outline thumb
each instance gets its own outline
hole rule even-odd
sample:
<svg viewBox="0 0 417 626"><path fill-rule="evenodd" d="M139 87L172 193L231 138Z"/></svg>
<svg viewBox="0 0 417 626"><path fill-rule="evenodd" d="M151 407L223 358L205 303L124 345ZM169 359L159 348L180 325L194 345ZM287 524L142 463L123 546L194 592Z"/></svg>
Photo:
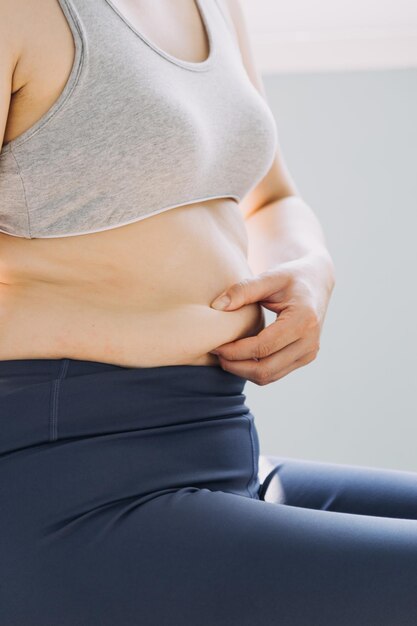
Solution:
<svg viewBox="0 0 417 626"><path fill-rule="evenodd" d="M270 295L277 291L279 287L277 283L277 272L272 273L264 273L254 277L245 278L231 286L229 289L223 292L211 303L211 307L218 310L234 310L239 308L246 304L257 302L265 299Z"/></svg>

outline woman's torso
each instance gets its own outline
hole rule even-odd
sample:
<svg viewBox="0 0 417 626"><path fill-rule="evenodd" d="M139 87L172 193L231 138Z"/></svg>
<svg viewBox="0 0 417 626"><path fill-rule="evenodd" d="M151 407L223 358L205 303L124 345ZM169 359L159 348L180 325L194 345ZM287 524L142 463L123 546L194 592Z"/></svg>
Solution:
<svg viewBox="0 0 417 626"><path fill-rule="evenodd" d="M257 333L265 325L262 310L258 304L251 304L230 312L217 311L209 306L212 300L233 283L252 275L247 259L247 237L243 216L235 199L223 197L185 204L135 222L98 232L64 237L26 239L0 232L0 359L55 358L66 357L106 362L132 367L177 364L217 364L217 356L208 353L220 344ZM74 58L74 43L69 26L56 0L47 0L40 9L38 3L28 2L27 14L20 17L25 45L14 78L17 89L12 97L4 142L12 141L32 125L53 105L66 83ZM198 15L186 1L178 5L177 35L170 38L163 32L164 18L161 12L140 21L140 30L175 57L195 61L206 58L208 49L204 31ZM137 20L127 2L117 4L132 21Z"/></svg>

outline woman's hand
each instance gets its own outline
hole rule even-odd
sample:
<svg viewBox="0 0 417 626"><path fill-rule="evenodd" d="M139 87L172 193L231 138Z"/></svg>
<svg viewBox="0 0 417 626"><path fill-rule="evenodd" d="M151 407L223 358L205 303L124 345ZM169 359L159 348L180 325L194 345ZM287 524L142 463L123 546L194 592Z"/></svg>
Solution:
<svg viewBox="0 0 417 626"><path fill-rule="evenodd" d="M266 308L277 313L277 319L255 336L244 338L221 345L210 352L218 355L221 367L225 370L248 379L259 385L265 385L283 377L292 371L314 360L319 352L321 331L328 305L335 283L333 262L327 253L311 253L302 257L283 263L256 276L240 281L218 296L211 306L217 309L228 311L236 310L247 304L257 302ZM225 295L230 297L230 304L223 306L214 306L219 299Z"/></svg>

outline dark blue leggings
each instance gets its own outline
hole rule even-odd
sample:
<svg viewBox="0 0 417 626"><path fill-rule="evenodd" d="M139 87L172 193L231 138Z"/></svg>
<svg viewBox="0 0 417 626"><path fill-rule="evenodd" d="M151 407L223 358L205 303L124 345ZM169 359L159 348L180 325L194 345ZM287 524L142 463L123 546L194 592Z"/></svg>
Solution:
<svg viewBox="0 0 417 626"><path fill-rule="evenodd" d="M246 380L216 367L186 365L137 368L67 359L0 360L0 626L417 626L417 473L260 455L256 428L243 391Z"/></svg>

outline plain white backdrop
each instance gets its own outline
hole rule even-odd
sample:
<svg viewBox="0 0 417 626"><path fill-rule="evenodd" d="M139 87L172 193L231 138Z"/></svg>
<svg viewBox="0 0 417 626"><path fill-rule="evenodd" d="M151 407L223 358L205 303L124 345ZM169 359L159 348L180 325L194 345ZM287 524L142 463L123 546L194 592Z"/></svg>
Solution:
<svg viewBox="0 0 417 626"><path fill-rule="evenodd" d="M265 72L288 72L314 70L371 69L417 66L417 2L413 0L314 0L239 0L250 26L253 43L260 69Z"/></svg>

